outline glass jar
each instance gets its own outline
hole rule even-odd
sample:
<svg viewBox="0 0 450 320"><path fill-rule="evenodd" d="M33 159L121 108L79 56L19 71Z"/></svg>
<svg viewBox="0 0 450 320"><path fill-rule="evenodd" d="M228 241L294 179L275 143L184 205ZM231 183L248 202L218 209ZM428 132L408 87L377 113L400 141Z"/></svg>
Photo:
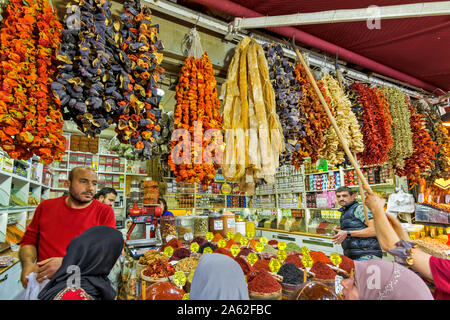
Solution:
<svg viewBox="0 0 450 320"><path fill-rule="evenodd" d="M235 222L235 232L238 233L239 233L244 236L246 235L246 224L245 220L241 218L237 218Z"/></svg>
<svg viewBox="0 0 450 320"><path fill-rule="evenodd" d="M235 215L231 213L225 213L222 215L223 223L223 232L222 236L227 237L228 232L231 232L235 233L236 228L235 219Z"/></svg>
<svg viewBox="0 0 450 320"><path fill-rule="evenodd" d="M191 216L177 216L176 219L177 230L178 236L178 240L182 242L183 243L187 243L191 241L193 239L194 235L193 231L194 227L194 218Z"/></svg>
<svg viewBox="0 0 450 320"><path fill-rule="evenodd" d="M161 234L162 242L166 243L171 240L169 239L172 237L177 237L177 235L176 220L174 216L161 216L160 220L161 230Z"/></svg>
<svg viewBox="0 0 450 320"><path fill-rule="evenodd" d="M219 213L211 213L209 217L209 229L214 235L218 233L225 237L224 229L224 225L222 215Z"/></svg>
<svg viewBox="0 0 450 320"><path fill-rule="evenodd" d="M251 220L247 220L246 223L246 233L250 233L249 232L254 234L255 230L255 221Z"/></svg>
<svg viewBox="0 0 450 320"><path fill-rule="evenodd" d="M205 237L209 230L208 220L208 216L206 215L202 215L204 216L196 216L194 219L194 237L199 237L197 236L204 237Z"/></svg>

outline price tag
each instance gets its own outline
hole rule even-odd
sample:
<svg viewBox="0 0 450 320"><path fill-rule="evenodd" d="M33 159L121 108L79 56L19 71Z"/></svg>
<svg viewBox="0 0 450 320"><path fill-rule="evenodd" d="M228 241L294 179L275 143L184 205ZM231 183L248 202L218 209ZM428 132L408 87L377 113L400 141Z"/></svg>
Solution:
<svg viewBox="0 0 450 320"><path fill-rule="evenodd" d="M239 246L235 244L236 245L232 245L230 249L231 253L232 253L232 255L236 257L239 253L240 252L240 248Z"/></svg>
<svg viewBox="0 0 450 320"><path fill-rule="evenodd" d="M213 253L212 248L210 247L206 247L205 249L204 247L203 254L208 253Z"/></svg>
<svg viewBox="0 0 450 320"><path fill-rule="evenodd" d="M199 248L199 244L197 242L193 242L190 247L191 252L196 253L198 252Z"/></svg>
<svg viewBox="0 0 450 320"><path fill-rule="evenodd" d="M251 239L253 239L255 236L255 232L253 231L248 231L246 234L247 237Z"/></svg>
<svg viewBox="0 0 450 320"><path fill-rule="evenodd" d="M233 239L234 237L234 232L231 231L227 233L227 238L229 239Z"/></svg>
<svg viewBox="0 0 450 320"><path fill-rule="evenodd" d="M174 284L180 287L183 287L185 285L186 281L186 276L183 271L179 271L174 274L173 279Z"/></svg>
<svg viewBox="0 0 450 320"><path fill-rule="evenodd" d="M283 251L285 250L287 246L285 242L283 241L280 242L279 241L277 246L279 250L283 250Z"/></svg>
<svg viewBox="0 0 450 320"><path fill-rule="evenodd" d="M182 300L189 300L189 293L185 293L183 296Z"/></svg>
<svg viewBox="0 0 450 320"><path fill-rule="evenodd" d="M260 243L263 243L261 244L266 245L268 243L268 239L266 237L262 237L259 239Z"/></svg>
<svg viewBox="0 0 450 320"><path fill-rule="evenodd" d="M282 261L284 261L287 257L287 253L283 250L278 250L277 257Z"/></svg>
<svg viewBox="0 0 450 320"><path fill-rule="evenodd" d="M174 250L173 247L169 246L165 248L164 251L164 255L169 258L173 255Z"/></svg>
<svg viewBox="0 0 450 320"><path fill-rule="evenodd" d="M211 241L214 237L213 233L212 232L208 232L206 235L206 239L209 241Z"/></svg>
<svg viewBox="0 0 450 320"><path fill-rule="evenodd" d="M253 253L251 253L247 256L247 260L249 263L249 264L253 266L258 260L258 258L256 254L252 252Z"/></svg>
<svg viewBox="0 0 450 320"><path fill-rule="evenodd" d="M226 245L226 241L223 239L222 239L218 241L217 246L220 248L224 248Z"/></svg>
<svg viewBox="0 0 450 320"><path fill-rule="evenodd" d="M244 237L242 237L240 242L242 246L247 246L248 242L248 238Z"/></svg>
<svg viewBox="0 0 450 320"><path fill-rule="evenodd" d="M342 260L342 259L339 254L335 253L333 253L330 255L330 259L335 266L337 267L341 264Z"/></svg>
<svg viewBox="0 0 450 320"><path fill-rule="evenodd" d="M305 246L301 248L301 253L302 251L303 255L310 255L310 253L309 249Z"/></svg>
<svg viewBox="0 0 450 320"><path fill-rule="evenodd" d="M269 263L269 267L271 271L271 272L276 273L277 273L279 269L280 269L282 264L281 263L278 259L274 259L272 258Z"/></svg>
<svg viewBox="0 0 450 320"><path fill-rule="evenodd" d="M335 279L335 291L336 295L340 296L342 294L343 288L342 284L341 283L343 279L344 278L340 276L336 276Z"/></svg>
<svg viewBox="0 0 450 320"><path fill-rule="evenodd" d="M259 243L256 243L255 248L257 252L261 252L264 248L264 246L261 242L257 242Z"/></svg>
<svg viewBox="0 0 450 320"><path fill-rule="evenodd" d="M305 268L309 269L312 268L313 264L313 260L311 256L308 254L304 254L302 258L302 262Z"/></svg>

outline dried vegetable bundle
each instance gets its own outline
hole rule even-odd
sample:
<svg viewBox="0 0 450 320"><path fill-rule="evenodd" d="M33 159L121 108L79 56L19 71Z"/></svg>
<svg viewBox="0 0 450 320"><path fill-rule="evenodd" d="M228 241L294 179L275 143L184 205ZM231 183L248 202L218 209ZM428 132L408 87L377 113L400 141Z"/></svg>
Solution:
<svg viewBox="0 0 450 320"><path fill-rule="evenodd" d="M316 162L318 159L319 151L322 147L324 142L324 133L329 128L331 123L326 114L316 93L312 84L308 78L306 71L300 63L297 63L296 68L296 78L301 88L302 96L300 103L300 108L303 110L307 117L306 128L306 136L301 147L302 152L295 155L294 165L298 168L304 162L304 157L309 156L312 162ZM326 93L322 83L319 81L317 84L322 93L327 104L331 111L331 99Z"/></svg>
<svg viewBox="0 0 450 320"><path fill-rule="evenodd" d="M404 166L404 160L412 155L414 151L413 149L412 134L410 124L410 111L406 102L406 98L400 89L393 87L384 87L382 90L389 103L389 108L392 119L391 136L392 134L393 143L389 155L389 163L401 170Z"/></svg>
<svg viewBox="0 0 450 320"><path fill-rule="evenodd" d="M76 0L71 4L67 6L61 47L57 57L60 62L58 75L56 81L51 84L55 96L59 99L65 120L74 120L80 131L91 137L95 137L103 130L108 128L114 121L113 117L118 108L117 102L124 99L120 91L120 78L124 72L121 60L127 58L120 50L119 45L114 39L113 23L110 9L111 5L110 1L92 0Z"/></svg>
<svg viewBox="0 0 450 320"><path fill-rule="evenodd" d="M256 41L246 37L238 45L228 70L227 80L223 87L224 91L223 127L226 131L225 138L224 164L222 169L224 177L230 181L240 183L239 189L250 194L254 192L254 186L260 179L264 179L267 183L274 183L274 176L279 163L279 155L284 149L284 144L281 125L275 108L275 94L269 78L269 70L263 49Z"/></svg>
<svg viewBox="0 0 450 320"><path fill-rule="evenodd" d="M391 129L392 121L389 111L389 107L386 99L381 91L377 87L372 88L359 82L354 82L349 88L352 92L353 99L356 99L359 104L363 107L363 124L362 131L364 139L364 144L365 148L363 152L359 154L359 159L363 165L367 165L382 164L388 160L389 151L392 145Z"/></svg>
<svg viewBox="0 0 450 320"><path fill-rule="evenodd" d="M200 182L205 187L214 181L216 170L222 162L221 153L215 151L222 146L223 140L221 130L222 118L220 114L220 102L218 97L214 72L210 59L205 51L200 57L190 56L186 58L179 75L179 80L176 90L176 104L174 114L174 129L185 129L181 134L172 136L171 153L169 157L169 166L176 176L178 181L187 183ZM204 136L209 129L214 129L214 132L210 131ZM180 158L174 160L173 155ZM195 35L196 31L190 34ZM182 142L178 142L181 137Z"/></svg>
<svg viewBox="0 0 450 320"><path fill-rule="evenodd" d="M450 166L449 162L450 156L450 139L442 122L440 115L434 106L430 106L425 100L417 100L414 104L419 114L424 115L426 126L425 126L431 138L439 148L439 150L436 156L435 166L426 180L429 184L433 184L437 178L450 179Z"/></svg>
<svg viewBox="0 0 450 320"><path fill-rule="evenodd" d="M0 136L1 146L12 158L28 160L34 154L40 157L45 164L60 160L65 148L64 144L66 140L62 134L63 118L56 101L50 93L51 79L55 70L55 52L60 42L61 26L47 0L37 0L29 3L19 0L12 0L4 12L0 36L1 47L0 94Z"/></svg>
<svg viewBox="0 0 450 320"><path fill-rule="evenodd" d="M269 74L275 94L276 106L276 110L282 126L286 149L281 155L280 160L281 164L294 164L296 159L304 157L308 155L301 149L305 142L307 117L303 109L298 107L302 96L302 91L295 77L295 67L293 63L289 62L288 58L284 58L284 52L280 44L265 44L264 48L269 67Z"/></svg>
<svg viewBox="0 0 450 320"><path fill-rule="evenodd" d="M151 24L150 10L147 6L141 7L139 0L131 0L124 3L124 11L121 15L121 21L114 21L115 41L120 44L120 48L125 54L122 60L122 54L116 49L126 71L122 70L120 76L120 87L123 99L117 103L118 107L118 115L116 131L120 140L125 143L130 143L136 153L147 159L160 153L161 140L167 139L170 132L168 127L167 116L163 116L162 111L159 107L161 96L159 92L157 82L163 77L164 69L160 66L164 54L157 52L163 49L163 44L157 37L159 26Z"/></svg>
<svg viewBox="0 0 450 320"><path fill-rule="evenodd" d="M431 138L429 134L425 129L423 118L426 116L418 114L415 108L410 104L409 99L405 97L410 113L410 126L412 133L412 137L414 148L414 153L405 160L404 168L400 169L396 167L396 174L399 176L406 176L411 184L411 188L415 186L421 179L429 176L434 167L434 163L439 147Z"/></svg>
<svg viewBox="0 0 450 320"><path fill-rule="evenodd" d="M339 84L331 75L325 74L323 78L320 81L323 85L327 96L331 98L331 110L333 111L336 122L352 153L360 153L364 151L363 136L360 130L358 121L352 110L352 104ZM341 163L345 160L345 152L340 143L337 135L333 127L330 126L324 133L324 143L322 147L319 151L319 157L327 159L327 164L333 167Z"/></svg>

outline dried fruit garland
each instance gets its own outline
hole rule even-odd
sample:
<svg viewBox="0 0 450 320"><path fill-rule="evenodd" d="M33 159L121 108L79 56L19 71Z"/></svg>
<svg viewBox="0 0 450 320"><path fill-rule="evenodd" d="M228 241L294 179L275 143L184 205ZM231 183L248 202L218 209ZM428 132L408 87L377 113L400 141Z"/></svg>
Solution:
<svg viewBox="0 0 450 320"><path fill-rule="evenodd" d="M276 110L280 120L283 130L283 135L285 139L285 143L286 150L281 154L280 161L283 164L295 164L295 159L303 158L309 155L300 147L305 144L307 118L303 108L299 108L300 101L302 96L302 91L295 77L295 66L285 58L283 48L278 44L265 44L264 48L269 67L269 75L275 92L276 106Z"/></svg>
<svg viewBox="0 0 450 320"><path fill-rule="evenodd" d="M415 186L423 178L428 177L434 167L434 160L436 159L436 155L440 147L433 141L428 133L425 129L423 118L426 116L418 114L415 108L410 104L409 99L405 96L405 101L410 112L410 126L412 133L412 137L414 148L414 153L405 160L404 169L396 168L396 174L399 176L406 176L411 184L411 188Z"/></svg>
<svg viewBox="0 0 450 320"><path fill-rule="evenodd" d="M141 7L139 0L133 0L124 2L124 11L121 15L121 24L118 20L114 24L116 42L121 43L120 48L127 56L123 60L124 68L128 73L122 72L123 82L121 86L123 99L117 103L119 108L115 119L117 123L116 131L120 140L125 143L130 143L137 154L149 160L154 154L159 154L161 141L169 137L169 130L166 116L162 120L162 111L159 107L161 96L159 92L157 83L163 76L164 70L160 65L164 55L157 52L164 49L162 42L156 38L160 27L151 23L150 9L146 6Z"/></svg>
<svg viewBox="0 0 450 320"><path fill-rule="evenodd" d="M349 87L352 91L358 102L362 106L364 111L362 115L363 119L363 126L362 130L364 141L365 150L358 155L363 165L367 165L382 164L388 160L389 151L393 143L391 135L391 124L392 120L389 111L389 107L386 99L381 91L377 87L372 88L359 82L355 82Z"/></svg>
<svg viewBox="0 0 450 320"><path fill-rule="evenodd" d="M450 155L450 139L446 132L446 128L442 125L442 121L440 115L434 106L430 106L425 100L417 100L414 104L419 114L423 114L425 117L426 128L429 133L431 138L439 148L439 150L436 156L435 166L426 180L429 184L433 184L437 178L450 179L450 167L449 163Z"/></svg>
<svg viewBox="0 0 450 320"><path fill-rule="evenodd" d="M171 169L175 174L178 182L184 182L188 183L199 182L206 186L214 181L216 170L222 162L220 158L215 161L205 161L205 150L212 142L222 145L220 129L222 122L220 111L220 104L217 93L216 82L211 62L206 52L201 57L197 59L191 56L186 59L179 75L179 80L176 90L176 103L174 115L174 130L181 129L187 130L181 138L189 138L190 144L184 146L183 150L174 151L177 145L179 146L179 141L171 141L172 153L169 157L169 165ZM203 134L210 129L216 129L220 137L203 137ZM188 163L179 163L171 157L175 153L181 157L187 157ZM216 157L215 151L213 150L211 157ZM189 154L183 154L183 152L189 152Z"/></svg>
<svg viewBox="0 0 450 320"><path fill-rule="evenodd" d="M382 90L389 103L389 108L393 124L391 130L393 144L389 153L389 160L390 164L400 169L402 169L404 165L404 160L412 155L414 151L413 149L412 134L410 124L410 111L406 102L406 98L400 89L393 87L384 87Z"/></svg>
<svg viewBox="0 0 450 320"><path fill-rule="evenodd" d="M352 104L346 95L344 91L339 85L336 79L326 73L320 81L323 85L327 96L331 98L331 110L333 111L336 122L343 136L347 141L349 148L352 153L359 153L364 151L363 136L360 130L357 118L356 117L351 108ZM345 160L345 153L340 143L337 135L333 127L330 126L324 133L324 143L322 147L319 151L319 157L327 160L328 165L333 167L341 163Z"/></svg>
<svg viewBox="0 0 450 320"><path fill-rule="evenodd" d="M306 136L300 148L301 152L295 155L295 166L298 168L303 162L306 154L310 157L312 162L316 162L318 159L319 150L322 148L324 141L323 133L329 128L331 123L327 116L315 91L313 86L309 80L306 71L300 63L297 63L295 71L296 73L296 78L301 88L302 94L300 105L307 117L306 128ZM330 108L331 100L327 95L322 83L319 80L318 86Z"/></svg>
<svg viewBox="0 0 450 320"><path fill-rule="evenodd" d="M47 1L39 0L28 3L18 0L12 0L4 13L5 18L2 25L0 37L1 43L0 100L0 132L1 146L12 158L23 159L29 159L34 154L40 157L45 164L60 160L65 148L65 139L62 134L63 118L57 106L50 93L51 78L55 70L55 51L59 44L60 38L61 26Z"/></svg>

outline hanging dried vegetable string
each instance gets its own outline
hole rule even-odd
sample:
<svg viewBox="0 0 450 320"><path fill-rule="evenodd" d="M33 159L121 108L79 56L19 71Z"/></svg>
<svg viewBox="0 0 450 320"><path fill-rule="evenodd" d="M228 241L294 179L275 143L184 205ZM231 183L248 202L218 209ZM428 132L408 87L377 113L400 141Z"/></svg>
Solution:
<svg viewBox="0 0 450 320"><path fill-rule="evenodd" d="M404 166L404 160L412 155L414 151L413 149L412 134L410 124L410 111L406 103L405 96L399 88L393 87L384 87L382 90L389 103L389 108L393 123L391 131L393 142L389 155L389 163L401 170Z"/></svg>
<svg viewBox="0 0 450 320"><path fill-rule="evenodd" d="M449 162L450 156L450 139L447 133L445 132L446 128L444 127L439 113L434 106L430 106L425 100L419 100L413 104L417 109L418 113L424 115L426 129L430 135L431 139L435 142L439 149L436 158L435 165L429 176L425 179L431 186L437 178L450 179L450 166Z"/></svg>
<svg viewBox="0 0 450 320"><path fill-rule="evenodd" d="M309 80L306 71L300 63L297 63L296 68L296 78L300 85L302 92L302 96L300 106L306 115L308 120L306 124L306 136L303 144L301 147L302 153L298 155L295 161L296 167L300 166L304 160L303 154L307 153L311 159L312 163L318 161L318 154L324 143L323 134L330 126L330 121L327 116L315 91L313 86ZM318 86L322 93L329 107L330 107L331 99L326 94L323 84L319 81Z"/></svg>
<svg viewBox="0 0 450 320"><path fill-rule="evenodd" d="M65 148L64 144L66 140L62 134L63 119L57 105L50 93L51 78L55 70L55 52L60 42L61 26L47 1L43 0L36 0L29 4L19 0L12 0L6 9L0 34L1 50L0 93L0 132L1 146L12 158L28 160L34 154L40 157L45 164L60 160Z"/></svg>
<svg viewBox="0 0 450 320"><path fill-rule="evenodd" d="M389 107L386 99L381 91L377 87L372 88L359 82L355 82L349 87L353 92L353 96L363 108L364 111L362 115L363 119L363 126L362 131L364 139L364 144L365 148L363 152L358 155L363 165L367 165L382 164L388 160L389 151L393 143L391 135L391 124L392 120L389 111Z"/></svg>
<svg viewBox="0 0 450 320"><path fill-rule="evenodd" d="M227 80L223 87L224 104L223 115L224 119L223 124L225 131L225 142L223 174L226 179L233 182L238 182L240 190L245 191L252 195L256 183L263 179L268 183L274 183L274 177L276 169L279 165L279 155L284 149L284 142L281 125L276 111L275 94L270 81L268 65L262 47L255 41L246 36L238 45L228 70Z"/></svg>
<svg viewBox="0 0 450 320"><path fill-rule="evenodd" d="M179 75L179 80L176 90L176 103L174 115L174 130L182 129L186 131L181 135L182 143L172 137L171 147L171 154L169 158L169 166L176 176L178 182L188 183L201 182L204 188L214 181L216 170L222 162L221 155L214 147L222 147L222 134L220 130L222 119L220 113L220 104L217 93L216 82L211 61L205 51L200 57L190 56L186 59ZM204 51L198 49L201 45L195 31L191 31L188 37L194 37L192 52ZM179 144L183 144L180 157L186 160L181 163L177 163L179 159L174 159L174 155L180 156ZM214 133L204 135L211 129L215 129ZM186 145L184 141L190 141Z"/></svg>
<svg viewBox="0 0 450 320"><path fill-rule="evenodd" d="M423 120L424 116L417 113L416 109L411 105L409 99L405 97L406 102L410 112L410 124L414 149L414 153L405 160L405 165L403 169L396 168L396 174L399 176L406 176L411 184L411 188L415 186L420 180L429 176L434 166L434 160L436 159L436 155L439 149L439 146L435 144L428 133L425 129Z"/></svg>
<svg viewBox="0 0 450 320"><path fill-rule="evenodd" d="M146 6L141 7L139 0L124 1L124 13L120 15L121 21L114 21L115 41L121 46L115 49L124 66L120 74L120 87L123 98L118 104L119 108L116 116L118 139L125 143L130 143L133 147L133 151L147 160L162 153L161 146L164 140L169 138L169 128L168 117L162 111L159 106L162 96L157 83L163 76L164 70L160 65L163 59L163 54L158 52L164 49L162 42L156 38L160 27L151 23L150 9ZM126 54L123 56L120 49Z"/></svg>
<svg viewBox="0 0 450 320"><path fill-rule="evenodd" d="M352 104L339 84L331 75L325 74L323 78L320 81L323 85L327 96L331 98L331 110L333 111L336 122L352 153L360 153L364 151L363 136L360 130L357 118L356 117L351 108ZM324 132L324 143L322 147L319 151L319 157L327 159L327 162L332 168L344 161L345 157L345 152L339 142L339 140L334 128L330 127Z"/></svg>
<svg viewBox="0 0 450 320"><path fill-rule="evenodd" d="M284 57L284 51L280 44L265 44L264 48L269 67L269 75L275 92L276 106L276 110L282 126L286 149L281 156L281 164L291 164L295 165L295 159L303 158L309 155L300 147L305 144L307 116L302 108L299 108L300 101L302 96L302 91L295 77L295 68L293 63L289 62L288 58Z"/></svg>

